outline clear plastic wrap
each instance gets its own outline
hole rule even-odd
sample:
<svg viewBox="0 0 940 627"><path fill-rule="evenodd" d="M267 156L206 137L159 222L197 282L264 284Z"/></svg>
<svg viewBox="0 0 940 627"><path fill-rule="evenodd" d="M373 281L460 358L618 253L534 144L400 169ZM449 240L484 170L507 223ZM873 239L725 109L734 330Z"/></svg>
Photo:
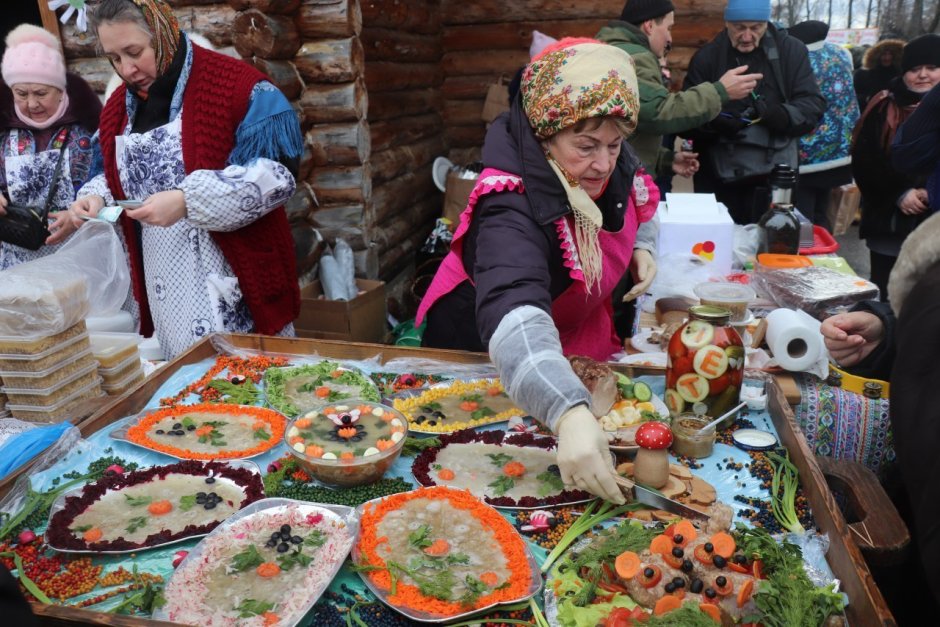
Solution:
<svg viewBox="0 0 940 627"><path fill-rule="evenodd" d="M859 302L878 298L879 290L875 284L856 276L849 276L825 267L808 266L800 268L763 271L754 273L753 283L757 290L770 298L780 307L802 310L820 320L826 319L830 310L841 307L849 307Z"/></svg>
<svg viewBox="0 0 940 627"><path fill-rule="evenodd" d="M56 334L74 325L90 313L95 314L109 313L120 309L128 294L129 274L125 253L112 225L104 223L88 222L71 239L52 255L5 270L0 275L0 336L35 336Z"/></svg>

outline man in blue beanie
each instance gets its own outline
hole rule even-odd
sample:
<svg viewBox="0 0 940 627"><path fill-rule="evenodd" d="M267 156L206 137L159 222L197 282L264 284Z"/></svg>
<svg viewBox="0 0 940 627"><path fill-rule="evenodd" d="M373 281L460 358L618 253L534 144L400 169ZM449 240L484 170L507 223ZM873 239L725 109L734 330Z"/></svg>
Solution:
<svg viewBox="0 0 940 627"><path fill-rule="evenodd" d="M816 128L826 108L826 101L816 84L806 47L802 42L779 31L770 22L770 0L728 0L725 12L726 28L692 57L683 89L720 79L726 71L744 65L748 72L764 75L754 90L744 97L726 103L716 118L687 135L695 140L695 146L700 155L701 167L694 180L696 192L713 193L728 207L736 223L746 224L758 221L769 205L768 175L775 164L786 163L796 169L798 162L798 138Z"/></svg>

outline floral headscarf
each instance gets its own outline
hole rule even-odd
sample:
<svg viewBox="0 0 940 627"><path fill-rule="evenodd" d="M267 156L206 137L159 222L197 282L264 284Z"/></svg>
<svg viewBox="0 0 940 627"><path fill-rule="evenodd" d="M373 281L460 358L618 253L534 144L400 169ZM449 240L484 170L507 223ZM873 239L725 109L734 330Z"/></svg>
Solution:
<svg viewBox="0 0 940 627"><path fill-rule="evenodd" d="M564 39L547 49L526 67L523 73L520 89L523 108L531 126L540 138L546 139L584 119L605 116L623 117L632 132L636 127L639 110L638 86L633 59L623 50L597 41L580 39Z"/></svg>
<svg viewBox="0 0 940 627"><path fill-rule="evenodd" d="M524 69L520 89L521 102L531 128L540 139L547 139L585 119L609 116L624 118L631 133L635 130L639 112L638 87L634 63L630 55L620 49L594 40L580 39L564 39L547 48ZM546 151L546 157L567 195L574 217L576 243L587 288L591 290L601 282L602 258L598 237L603 220L600 209L584 189Z"/></svg>
<svg viewBox="0 0 940 627"><path fill-rule="evenodd" d="M158 75L164 75L173 61L180 39L180 29L177 19L169 5L162 0L129 0L140 9L153 35L152 44L155 52Z"/></svg>

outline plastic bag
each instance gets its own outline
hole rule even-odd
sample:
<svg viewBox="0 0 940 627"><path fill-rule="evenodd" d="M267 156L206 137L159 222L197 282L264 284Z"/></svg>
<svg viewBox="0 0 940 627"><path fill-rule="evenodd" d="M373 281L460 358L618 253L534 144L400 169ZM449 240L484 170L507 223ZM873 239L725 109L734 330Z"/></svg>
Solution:
<svg viewBox="0 0 940 627"><path fill-rule="evenodd" d="M332 252L324 253L320 259L319 276L324 297L328 300L346 301L351 300L357 296L358 292L354 275L353 253L348 244L343 239L337 239Z"/></svg>
<svg viewBox="0 0 940 627"><path fill-rule="evenodd" d="M744 268L746 263L755 258L757 254L759 245L759 227L754 224L748 225L734 225L732 259L733 267L739 269Z"/></svg>
<svg viewBox="0 0 940 627"><path fill-rule="evenodd" d="M823 267L810 266L799 268L755 272L753 280L754 286L758 291L767 295L780 307L803 310L818 320L825 320L831 309L851 306L861 301L878 299L879 291L875 284L856 276L851 276Z"/></svg>
<svg viewBox="0 0 940 627"><path fill-rule="evenodd" d="M674 253L658 257L657 262L657 274L650 289L651 297L643 301L642 306L643 310L649 313L654 311L657 300L670 297L683 297L693 301L699 300L693 290L696 285L723 276L714 269L713 265L702 261L698 256L684 253Z"/></svg>
<svg viewBox="0 0 940 627"><path fill-rule="evenodd" d="M0 335L12 336L51 335L64 331L90 314L97 315L112 313L120 309L127 297L130 280L126 255L120 240L112 225L102 222L88 222L52 255L20 265L0 273Z"/></svg>

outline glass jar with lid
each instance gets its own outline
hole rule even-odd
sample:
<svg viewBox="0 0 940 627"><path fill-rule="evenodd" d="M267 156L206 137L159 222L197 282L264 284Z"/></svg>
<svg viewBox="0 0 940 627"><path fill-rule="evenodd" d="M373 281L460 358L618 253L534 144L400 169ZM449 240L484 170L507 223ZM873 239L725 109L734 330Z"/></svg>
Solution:
<svg viewBox="0 0 940 627"><path fill-rule="evenodd" d="M672 450L676 455L699 459L712 455L716 437L716 427L712 426L704 429L710 421L691 412L685 412L673 418L671 426L674 438L672 445Z"/></svg>
<svg viewBox="0 0 940 627"><path fill-rule="evenodd" d="M738 404L744 374L745 352L741 337L729 323L731 312L726 308L707 305L700 305L689 308L689 319L672 335L667 350L666 385L664 400L673 418L686 411L701 416L716 417L730 410Z"/></svg>

